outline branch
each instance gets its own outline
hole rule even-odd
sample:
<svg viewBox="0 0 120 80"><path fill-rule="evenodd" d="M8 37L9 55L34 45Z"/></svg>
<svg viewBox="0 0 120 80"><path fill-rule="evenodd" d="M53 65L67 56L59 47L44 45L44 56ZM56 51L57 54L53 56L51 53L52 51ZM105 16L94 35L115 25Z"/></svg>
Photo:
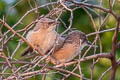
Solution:
<svg viewBox="0 0 120 80"><path fill-rule="evenodd" d="M81 62L93 59L102 58L109 58L107 59L111 58L111 57L110 53L99 53L101 54L97 54L86 57L80 59L79 62ZM62 64L57 65L54 67L60 67L65 66L63 65L68 66L78 63L78 60L74 60L76 61L72 61L64 64L64 65Z"/></svg>
<svg viewBox="0 0 120 80"><path fill-rule="evenodd" d="M117 20L119 17L115 12L109 9L104 8L101 6L94 5L85 3L74 1L76 0L65 0L71 2L76 5L79 6L87 6L87 7L99 9L105 12L112 14L115 18Z"/></svg>
<svg viewBox="0 0 120 80"><path fill-rule="evenodd" d="M106 58L110 59L111 57L110 53L101 53L97 54L85 57L80 59L79 61L82 62L93 59L102 58ZM20 61L21 59L17 61L11 61L11 64L28 64L33 65L37 63L34 63L22 61ZM78 60L74 60L76 61L72 61L64 64L66 65L64 66L67 66L78 63ZM55 66L53 67L61 67L65 65L62 64L60 64ZM0 64L6 64L6 62L4 62L0 61ZM33 54L32 56L26 58L30 58L34 56ZM37 55L37 54L36 53L36 55Z"/></svg>
<svg viewBox="0 0 120 80"><path fill-rule="evenodd" d="M120 19L118 19L116 24L116 28L112 39L112 54L111 52L112 58L111 59L112 65L112 69L111 73L110 80L115 80L115 76L117 67L117 63L115 57L117 49L117 38L119 30L119 25Z"/></svg>
<svg viewBox="0 0 120 80"><path fill-rule="evenodd" d="M68 73L73 75L79 78L82 77L80 75L67 70L59 68L54 67L46 66L47 69L50 69L62 72ZM32 76L31 77L34 75L44 74L46 73L42 73L45 71L43 70L36 70L38 71L29 72L22 74L19 75L22 77ZM8 80L15 79L16 76L11 76L6 79L2 79L4 80ZM42 66L44 66L43 64Z"/></svg>

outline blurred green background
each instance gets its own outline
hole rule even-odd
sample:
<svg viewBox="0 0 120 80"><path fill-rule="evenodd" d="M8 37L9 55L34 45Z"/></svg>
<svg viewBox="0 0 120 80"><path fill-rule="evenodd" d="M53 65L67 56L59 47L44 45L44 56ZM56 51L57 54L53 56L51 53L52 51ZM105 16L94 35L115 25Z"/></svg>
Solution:
<svg viewBox="0 0 120 80"><path fill-rule="evenodd" d="M19 3L16 5L17 2L21 0L0 0L0 18L5 20L10 26L12 26L29 10L35 7L34 2L33 0L24 0ZM80 8L81 9L76 9L74 12L73 27L86 33L86 34L94 32L94 29L91 22L89 17L84 10ZM100 59L98 63L95 65L94 74L94 80L98 80L102 73L111 66L111 64L110 60L106 59ZM105 52L110 52L111 50L112 44L112 40L113 32L115 31L110 31L112 32L107 32L100 34L100 36L102 44L102 51ZM35 12L32 12L23 19L22 23L15 27L14 30L18 30L23 28L28 24L36 19L36 17ZM92 60L90 60L81 63L82 73L83 73L85 77L90 78L90 68L92 65ZM102 25L101 31L102 30L107 29L115 27L115 24L116 22L113 16L111 14L103 27ZM6 44L10 50L10 53L12 53L16 47L19 39L18 37L14 37L13 39ZM67 24L67 27L69 24L70 12L68 11L66 12L64 12L61 17L63 21ZM58 80L54 78L56 78L61 79L62 77L61 75L55 74L50 74L52 75L48 75L46 80ZM120 3L116 0L115 4L113 8L114 11L119 15L120 15ZM15 59L19 59L20 58L20 54L27 45L25 44L21 46L14 57ZM88 10L92 15L96 24L96 25L98 29L99 24L99 20L98 16L94 13L92 11ZM47 14L49 12L47 8L48 7L44 7L39 9L39 15ZM37 0L38 4L37 2L38 5L42 5L51 1L47 0ZM120 67L118 67L116 76L116 80L120 80ZM41 75L40 75L33 77L27 80L41 80ZM104 20L104 17L108 14L101 11L101 12L97 10L95 11L99 13L102 17ZM103 7L108 8L108 5L107 0L103 0L102 5ZM58 30L59 30L60 34L65 28L64 29L63 24L58 25L60 26ZM111 73L107 73L103 79L104 80L109 80L110 74ZM71 76L66 80L79 80L79 79L73 76ZM7 30L6 28L0 25L0 26L2 29L2 33L6 32ZM96 35L88 37L91 42L94 40L95 36ZM120 48L117 52L116 58L118 59L120 56ZM91 49L87 55L87 56L93 54L94 49ZM91 1L96 3L91 3L90 1L90 4L95 4L100 3L96 0L92 0ZM67 69L71 70L76 66L71 66ZM99 46L96 53L100 53ZM9 37L12 33L11 32L5 37ZM88 48L84 48L86 49L81 52L84 53L84 51ZM119 38L118 36L118 41L120 41L120 37ZM4 59L0 59L1 61ZM119 32L119 37L120 35L120 33ZM79 73L78 71L75 72ZM49 6L50 8L52 7L50 6ZM1 69L0 72L2 71ZM6 51L6 48L5 49Z"/></svg>

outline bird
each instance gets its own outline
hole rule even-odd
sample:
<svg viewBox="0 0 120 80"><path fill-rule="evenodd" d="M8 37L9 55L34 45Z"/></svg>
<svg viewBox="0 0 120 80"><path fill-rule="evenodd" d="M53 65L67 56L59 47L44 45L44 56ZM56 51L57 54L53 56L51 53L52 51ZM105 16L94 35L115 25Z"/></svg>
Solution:
<svg viewBox="0 0 120 80"><path fill-rule="evenodd" d="M33 29L34 30L30 30L27 34L26 38L28 42L30 42L35 48L35 49L40 50L38 51L42 53L39 53L43 56L44 55L52 48L55 43L57 38L59 35L55 30L55 29L59 23L59 22L53 19L51 19L47 17L44 17L40 19L39 18L38 22ZM24 52L20 55L23 56L25 55L29 52L34 50L30 47L27 47L25 51L24 49Z"/></svg>
<svg viewBox="0 0 120 80"><path fill-rule="evenodd" d="M63 46L62 44L61 48L57 49L50 57L51 57L51 63L55 64L56 65L57 64L64 63L68 62L72 60L79 54L80 54L82 49L86 46L90 46L91 44L91 43L86 36L86 34L85 33L78 30L74 30L74 31L69 32L64 41Z"/></svg>

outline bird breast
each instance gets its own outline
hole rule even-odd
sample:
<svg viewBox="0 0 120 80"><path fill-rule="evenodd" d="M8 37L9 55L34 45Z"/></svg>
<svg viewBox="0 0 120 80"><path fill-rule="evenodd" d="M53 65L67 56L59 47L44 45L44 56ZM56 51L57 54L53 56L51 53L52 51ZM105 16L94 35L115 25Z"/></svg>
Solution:
<svg viewBox="0 0 120 80"><path fill-rule="evenodd" d="M56 32L54 31L48 32L44 30L40 30L36 31L30 31L27 36L28 37L26 37L28 41L36 47L36 46L41 49L38 50L43 50L41 51L45 54L49 49L51 49L54 44L56 40Z"/></svg>
<svg viewBox="0 0 120 80"><path fill-rule="evenodd" d="M67 62L71 60L75 57L76 52L78 52L78 48L73 45L75 44L71 44L65 43L67 44L64 44L62 48L54 53L53 56L53 58L57 60L57 63L62 63Z"/></svg>

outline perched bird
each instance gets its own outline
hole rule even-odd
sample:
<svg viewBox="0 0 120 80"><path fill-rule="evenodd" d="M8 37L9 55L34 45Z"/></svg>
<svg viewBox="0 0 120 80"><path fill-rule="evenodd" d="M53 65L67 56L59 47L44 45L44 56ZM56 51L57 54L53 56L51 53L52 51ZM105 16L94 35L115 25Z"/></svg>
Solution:
<svg viewBox="0 0 120 80"><path fill-rule="evenodd" d="M28 41L29 42L35 46L35 48L41 52L42 54L40 55L45 55L46 51L47 52L52 48L56 41L58 34L55 30L56 26L58 25L58 21L48 18L44 17L42 18L41 18L33 29L34 30L29 31L26 37L26 38ZM32 49L33 48L29 47L20 55L22 56L26 55L29 51L32 51Z"/></svg>
<svg viewBox="0 0 120 80"><path fill-rule="evenodd" d="M81 53L81 50L86 46L92 45L91 44L88 40L85 34L86 33L81 32L77 30L76 30L74 31L73 31L69 33L68 34L65 40L64 39L64 43L61 48L60 48L54 52L51 56L51 62L54 64L58 64L68 62L72 60L74 58L80 53Z"/></svg>

